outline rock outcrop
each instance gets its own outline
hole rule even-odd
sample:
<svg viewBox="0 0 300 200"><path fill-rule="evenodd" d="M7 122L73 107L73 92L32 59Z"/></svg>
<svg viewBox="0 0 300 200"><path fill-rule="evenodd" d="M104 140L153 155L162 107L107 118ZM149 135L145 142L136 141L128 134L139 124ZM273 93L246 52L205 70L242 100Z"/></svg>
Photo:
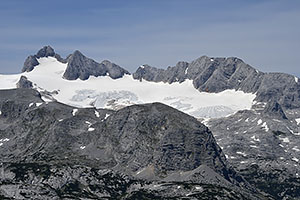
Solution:
<svg viewBox="0 0 300 200"><path fill-rule="evenodd" d="M57 58L57 60L61 62L66 63L66 60L62 58L61 57L60 55L55 53L54 49L50 46L45 46L36 53L38 54L28 56L24 63L22 70L22 72L29 72L33 70L35 66L39 65L39 63L37 59L44 57L53 57Z"/></svg>
<svg viewBox="0 0 300 200"><path fill-rule="evenodd" d="M165 69L159 69L146 65L139 67L133 75L134 79L151 81L156 82L166 82L170 83L177 82L182 82L187 79L192 80L195 88L202 92L220 92L229 89L241 90L247 93L257 93L256 101L261 102L275 101L285 108L296 108L300 107L300 85L297 78L291 75L280 73L264 73L257 70L245 63L240 59L234 57L224 58L212 58L205 56L203 56L189 63L183 62L179 62L176 66Z"/></svg>
<svg viewBox="0 0 300 200"><path fill-rule="evenodd" d="M21 76L17 84L17 88L32 88L33 86L32 82L28 80L26 76Z"/></svg>
<svg viewBox="0 0 300 200"><path fill-rule="evenodd" d="M121 78L124 74L128 74L130 73L119 66L106 60L101 63L97 63L97 62L83 55L80 51L77 50L67 58L68 62L68 65L63 77L69 80L74 80L78 79L85 80L92 76L98 77L99 76L105 76L107 75L114 79Z"/></svg>
<svg viewBox="0 0 300 200"><path fill-rule="evenodd" d="M1 193L6 197L25 195L29 198L33 198L37 195L43 195L48 199L71 193L84 197L84 191L91 191L87 194L98 198L102 195L106 196L117 195L134 195L133 191L152 191L151 187L158 189L154 185L168 182L175 185L173 189L169 188L169 194L161 192L161 197L182 196L188 195L189 189L185 189L180 193L174 188L181 184L190 184L205 188L208 184L217 191L224 187L240 196L249 196L249 199L257 199L256 191L228 165L225 157L208 128L194 118L165 105L158 103L130 106L117 111L73 108L56 102L44 103L38 92L30 89L16 89L12 90L0 91L0 122L1 146L0 150L1 170L0 178L2 182ZM77 188L75 193L71 192L71 188ZM103 182L102 186L95 182ZM109 193L108 188L115 192Z"/></svg>

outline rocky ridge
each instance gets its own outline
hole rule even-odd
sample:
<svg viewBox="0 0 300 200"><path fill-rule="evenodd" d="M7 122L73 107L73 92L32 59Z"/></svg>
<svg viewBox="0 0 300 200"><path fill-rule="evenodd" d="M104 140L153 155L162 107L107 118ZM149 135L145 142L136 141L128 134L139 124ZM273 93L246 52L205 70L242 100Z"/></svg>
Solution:
<svg viewBox="0 0 300 200"><path fill-rule="evenodd" d="M250 111L240 111L235 114L228 117L215 119L198 119L208 126L216 138L217 142L223 149L228 160L228 162L254 186L267 193L276 199L300 199L300 194L298 193L300 184L298 167L300 158L299 155L299 130L298 126L300 121L299 86L298 78L284 73L265 73L258 71L237 58L212 58L203 56L189 63L185 62L180 62L174 67L169 67L166 69L159 69L146 65L141 66L132 76L136 79L143 81L164 82L170 83L181 82L188 79L193 80L194 87L200 91L211 92L219 92L228 89L240 90L247 92L256 93L256 98ZM164 177L166 181L177 179L184 181L186 179L178 174L170 173L168 176ZM139 171L139 177L148 178L152 168L143 167L145 174ZM77 76L85 78L95 73L85 69ZM79 65L88 69L88 58ZM105 68L103 67L104 72L100 75L108 75L104 74ZM98 72L93 75L100 76ZM46 53L40 55L51 55Z"/></svg>
<svg viewBox="0 0 300 200"><path fill-rule="evenodd" d="M178 198L192 194L197 196L203 193L209 198L215 195L236 199L243 197L247 199L259 199L263 197L228 164L225 157L208 128L194 118L165 105L159 103L131 106L117 111L74 108L57 102L45 102L41 99L41 95L33 89L4 90L0 91L0 129L1 141L0 152L1 158L0 191L1 197L22 199L27 198L38 198L53 199L78 197L83 198L112 198L129 199L136 195L156 195L160 198Z"/></svg>
<svg viewBox="0 0 300 200"><path fill-rule="evenodd" d="M169 67L166 69L159 69L146 65L140 66L134 74L133 72L133 78L141 80L143 79L148 81L173 83L174 82L182 82L187 79L193 80L194 87L200 91L217 93L228 89L240 90L248 93L256 93L257 96L255 100L258 102L264 102L275 101L285 108L296 108L300 107L300 84L297 77L282 73L264 73L257 70L245 63L240 59L234 57L224 58L212 58L205 56L203 56L189 63L185 62L179 62L173 67Z"/></svg>

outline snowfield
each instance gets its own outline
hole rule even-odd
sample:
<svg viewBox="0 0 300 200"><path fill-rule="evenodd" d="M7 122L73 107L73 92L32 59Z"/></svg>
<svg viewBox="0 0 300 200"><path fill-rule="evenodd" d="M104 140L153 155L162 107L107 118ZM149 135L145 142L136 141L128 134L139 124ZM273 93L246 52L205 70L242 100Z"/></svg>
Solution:
<svg viewBox="0 0 300 200"><path fill-rule="evenodd" d="M38 58L40 64L35 67L33 71L14 75L0 75L0 89L9 89L16 88L16 84L22 75L26 76L29 80L33 82L35 88L41 91L46 90L50 92L56 91L57 93L52 95L56 100L63 103L77 107L92 107L101 108L118 109L129 105L145 103L160 102L166 104L198 118L202 117L209 118L223 117L233 113L239 110L250 109L253 101L256 96L255 94L247 93L240 91L228 90L218 93L212 93L200 92L193 87L192 80L187 80L181 83L157 83L144 80L141 81L133 79L131 75L126 75L119 79L114 80L108 76L96 77L92 76L87 80L83 81L78 79L70 81L63 78L63 74L68 64L59 63L54 57Z"/></svg>

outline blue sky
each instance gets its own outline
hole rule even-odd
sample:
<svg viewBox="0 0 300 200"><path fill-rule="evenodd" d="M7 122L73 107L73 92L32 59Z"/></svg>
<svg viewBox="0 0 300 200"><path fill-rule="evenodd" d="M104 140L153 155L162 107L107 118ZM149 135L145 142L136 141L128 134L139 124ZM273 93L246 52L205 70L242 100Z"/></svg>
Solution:
<svg viewBox="0 0 300 200"><path fill-rule="evenodd" d="M108 59L132 72L136 70L139 65L146 64L161 68L175 65L179 60L191 61L203 55L214 57L226 57L233 56L241 58L247 63L264 72L285 72L300 76L300 68L298 60L300 56L300 0L212 0L208 1L192 0L118 0L107 1L95 0L76 1L72 0L53 0L49 1L33 0L24 1L10 0L8 1L0 1L0 73L15 73L20 71L27 56L36 53L43 45L51 45L61 56L66 56L77 49L87 56L97 61Z"/></svg>

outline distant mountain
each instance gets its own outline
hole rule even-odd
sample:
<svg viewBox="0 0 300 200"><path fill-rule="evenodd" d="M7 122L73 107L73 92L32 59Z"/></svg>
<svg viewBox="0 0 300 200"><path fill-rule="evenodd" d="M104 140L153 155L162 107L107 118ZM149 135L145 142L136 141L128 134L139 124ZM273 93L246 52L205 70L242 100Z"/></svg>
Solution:
<svg viewBox="0 0 300 200"><path fill-rule="evenodd" d="M118 65L106 60L99 63L76 51L63 59L49 46L45 46L34 55L28 57L20 74L0 76L0 126L1 135L0 144L4 172L1 177L0 196L23 198L27 197L35 198L31 191L39 195L46 191L43 198L74 198L77 194L80 198L145 199L167 199L188 197L193 198L211 199L217 195L219 199L300 199L300 173L299 169L300 153L300 84L297 77L282 73L262 73L237 58L216 58L203 56L191 62L178 62L176 66L160 69L145 64L141 66L132 74ZM65 178L56 179L62 174L68 174ZM26 186L32 182L37 184Z"/></svg>

